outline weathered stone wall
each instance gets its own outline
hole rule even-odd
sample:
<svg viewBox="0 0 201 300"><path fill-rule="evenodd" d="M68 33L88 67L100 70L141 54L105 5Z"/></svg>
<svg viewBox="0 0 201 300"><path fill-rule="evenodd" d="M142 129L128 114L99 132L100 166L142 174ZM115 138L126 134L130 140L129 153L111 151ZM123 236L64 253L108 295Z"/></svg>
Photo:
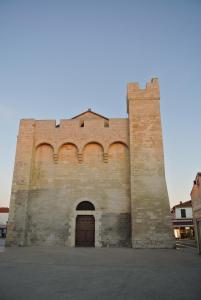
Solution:
<svg viewBox="0 0 201 300"><path fill-rule="evenodd" d="M160 248L173 247L173 235L171 227L170 210L165 178L163 152L161 124L160 119L159 88L157 79L153 79L147 85L145 89L140 89L138 84L132 83L128 85L128 102L129 124L130 148L131 185L131 205L132 227L132 246L135 248Z"/></svg>
<svg viewBox="0 0 201 300"><path fill-rule="evenodd" d="M32 159L34 139L34 127L35 121L31 119L29 120L22 120L20 123L19 133L17 141L17 145L15 162L12 189L10 204L8 224L7 232L6 245L24 245L26 237L27 210L27 203L29 195L30 184L31 178L31 173Z"/></svg>
<svg viewBox="0 0 201 300"><path fill-rule="evenodd" d="M55 120L22 120L20 124L11 197L7 241L7 245L58 245L75 246L76 216L81 215L93 215L95 220L95 247L122 246L130 247L132 238L132 246L136 248L143 247L173 247L167 190L165 180L159 102L159 90L157 80L153 80L147 85L145 90L140 89L137 84L128 84L128 105L129 119L108 119L95 113L88 111L69 120L61 120L58 126ZM95 207L95 211L77 211L76 206L83 201L90 201Z"/></svg>
<svg viewBox="0 0 201 300"><path fill-rule="evenodd" d="M18 206L14 213L16 233L18 235L20 221L17 216L22 216L22 209L27 218L23 222L24 238L21 239L21 244L36 245L61 245L74 246L75 240L75 218L81 212L76 212L76 204L84 200L92 202L96 209L94 213L96 220L96 246L121 245L130 245L130 228L128 224L130 220L130 186L128 138L128 119L116 119L106 120L89 112L85 115L71 120L62 120L59 127L55 127L55 121L29 121L24 121L35 129L32 135L32 140L29 140L31 165L29 165L29 184L27 188L27 193L18 195L15 200ZM16 157L16 172L15 177L21 178L18 168L18 157ZM18 240L10 237L7 243L14 242L18 244ZM19 151L23 157L23 145L18 144ZM124 218L125 225L124 236L121 223ZM15 189L19 194L19 184L17 183ZM105 239L103 232L110 232ZM79 127L84 122L84 127ZM108 218L112 214L112 220ZM124 213L127 217L125 222ZM13 206L11 203L11 211Z"/></svg>
<svg viewBox="0 0 201 300"><path fill-rule="evenodd" d="M192 204L193 212L195 218L200 218L201 220L201 173L199 172L196 176L193 187L191 193Z"/></svg>
<svg viewBox="0 0 201 300"><path fill-rule="evenodd" d="M101 236L102 246L105 247L131 247L131 222L130 213L106 213L108 214L103 214L102 219L102 228L101 232L102 232Z"/></svg>
<svg viewBox="0 0 201 300"><path fill-rule="evenodd" d="M199 173L201 172L197 173L191 193L192 204L193 214L193 218L195 231L195 235L197 242L198 249L198 253L201 253L201 173Z"/></svg>

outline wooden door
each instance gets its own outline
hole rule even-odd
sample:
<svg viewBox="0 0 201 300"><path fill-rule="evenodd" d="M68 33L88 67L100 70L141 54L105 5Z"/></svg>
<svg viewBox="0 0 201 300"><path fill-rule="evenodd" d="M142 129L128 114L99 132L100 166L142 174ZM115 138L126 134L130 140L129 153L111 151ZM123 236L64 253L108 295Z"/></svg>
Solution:
<svg viewBox="0 0 201 300"><path fill-rule="evenodd" d="M94 216L90 215L78 215L76 219L76 231L75 246L78 247L94 247L95 245L95 221Z"/></svg>

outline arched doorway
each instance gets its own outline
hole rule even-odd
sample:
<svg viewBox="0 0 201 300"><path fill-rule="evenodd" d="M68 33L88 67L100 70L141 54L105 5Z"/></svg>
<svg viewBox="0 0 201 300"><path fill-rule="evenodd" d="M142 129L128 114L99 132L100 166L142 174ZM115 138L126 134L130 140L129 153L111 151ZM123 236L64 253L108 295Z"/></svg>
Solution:
<svg viewBox="0 0 201 300"><path fill-rule="evenodd" d="M75 246L78 247L94 247L95 245L95 219L93 215L86 214L80 214L82 215L77 215L76 220L76 227ZM76 210L81 211L94 211L95 209L94 205L90 202L86 201L82 201L84 202L81 202L77 205Z"/></svg>

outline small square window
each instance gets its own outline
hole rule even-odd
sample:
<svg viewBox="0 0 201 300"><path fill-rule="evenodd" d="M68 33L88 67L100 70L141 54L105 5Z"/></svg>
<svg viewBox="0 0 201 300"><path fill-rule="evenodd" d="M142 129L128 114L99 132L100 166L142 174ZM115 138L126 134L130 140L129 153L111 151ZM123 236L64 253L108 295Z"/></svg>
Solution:
<svg viewBox="0 0 201 300"><path fill-rule="evenodd" d="M80 127L84 127L84 121L80 121Z"/></svg>
<svg viewBox="0 0 201 300"><path fill-rule="evenodd" d="M109 127L109 121L105 121L104 123L104 127Z"/></svg>
<svg viewBox="0 0 201 300"><path fill-rule="evenodd" d="M186 218L186 210L185 209L181 209L181 218Z"/></svg>

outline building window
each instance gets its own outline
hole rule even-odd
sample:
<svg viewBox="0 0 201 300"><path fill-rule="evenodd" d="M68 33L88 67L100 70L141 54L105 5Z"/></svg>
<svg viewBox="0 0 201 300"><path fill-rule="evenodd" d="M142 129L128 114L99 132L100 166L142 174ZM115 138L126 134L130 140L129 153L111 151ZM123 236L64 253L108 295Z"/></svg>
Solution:
<svg viewBox="0 0 201 300"><path fill-rule="evenodd" d="M81 202L77 205L76 210L95 210L95 208L93 204L91 202L87 201L82 201L84 202Z"/></svg>
<svg viewBox="0 0 201 300"><path fill-rule="evenodd" d="M80 122L80 127L84 127L84 121L82 119Z"/></svg>
<svg viewBox="0 0 201 300"><path fill-rule="evenodd" d="M186 218L186 210L185 209L181 209L181 218Z"/></svg>
<svg viewBox="0 0 201 300"><path fill-rule="evenodd" d="M109 127L109 121L107 120L105 121L104 122L104 127Z"/></svg>

